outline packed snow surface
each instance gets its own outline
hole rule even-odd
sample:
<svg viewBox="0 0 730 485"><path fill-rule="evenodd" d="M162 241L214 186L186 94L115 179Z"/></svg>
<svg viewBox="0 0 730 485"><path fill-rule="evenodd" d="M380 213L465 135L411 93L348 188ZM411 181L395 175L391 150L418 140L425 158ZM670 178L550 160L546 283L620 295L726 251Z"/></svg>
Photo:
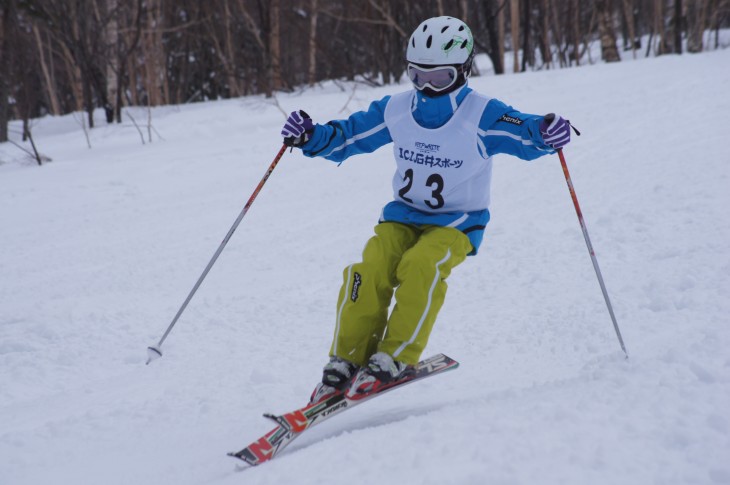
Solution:
<svg viewBox="0 0 730 485"><path fill-rule="evenodd" d="M461 361L457 370L383 396L313 428L270 464L242 470L225 452L238 450L271 429L262 412L287 412L305 404L327 358L343 268L357 260L383 205L391 199L392 154L389 148L337 164L287 152L164 345L162 358L145 367L146 347L157 342L278 151L283 113L300 107L322 122L366 108L371 100L409 88L406 84L376 88L334 82L269 100L257 97L153 109L150 144L146 109L130 110L146 142L126 115L123 125L105 125L99 112L87 146L79 115L35 120L33 133L40 151L54 160L38 167L11 143L0 145L0 484L180 484L576 484L730 484L730 445L730 49L698 55L668 56L632 62L470 80L472 87L528 113L562 113L583 132L564 151L630 359L623 358L556 155L529 162L503 156L495 157L492 216L481 251L452 272L448 296L425 354L444 353Z"/></svg>

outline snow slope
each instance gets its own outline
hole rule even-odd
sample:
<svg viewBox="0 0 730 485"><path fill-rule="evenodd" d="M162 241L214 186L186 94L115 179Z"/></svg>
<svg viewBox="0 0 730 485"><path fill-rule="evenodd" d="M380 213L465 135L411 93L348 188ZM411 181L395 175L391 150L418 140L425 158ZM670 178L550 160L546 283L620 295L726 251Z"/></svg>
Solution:
<svg viewBox="0 0 730 485"><path fill-rule="evenodd" d="M389 194L393 163L388 148L337 165L287 153L165 344L163 358L145 367L145 347L157 342L279 148L282 112L270 101L257 97L153 110L154 142L143 145L134 126L100 126L91 132L91 150L74 116L39 119L33 129L40 150L55 160L39 168L6 143L0 149L0 484L449 484L730 484L730 156L728 152L730 99L730 49L700 55L670 56L614 65L473 79L472 86L528 112L565 114L584 134L565 150L572 177L631 359L625 361L614 334L556 156L529 162L498 156L495 161L492 218L481 253L453 271L448 297L426 353L444 352L462 362L456 371L384 396L310 430L273 463L241 471L225 453L241 448L271 428L260 413L288 411L303 404L317 380L329 347L342 268L357 259ZM302 107L320 122L343 116L407 85L374 89L331 84L277 98L284 112ZM147 116L140 109L133 114L140 124Z"/></svg>

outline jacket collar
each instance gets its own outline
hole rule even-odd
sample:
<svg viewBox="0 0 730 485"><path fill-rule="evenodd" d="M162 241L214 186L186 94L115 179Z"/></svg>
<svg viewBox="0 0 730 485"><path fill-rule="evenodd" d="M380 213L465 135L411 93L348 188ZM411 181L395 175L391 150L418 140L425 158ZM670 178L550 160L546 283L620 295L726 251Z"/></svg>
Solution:
<svg viewBox="0 0 730 485"><path fill-rule="evenodd" d="M416 122L422 127L432 129L437 128L443 125L450 119L466 97L472 91L466 83L465 85L450 93L441 96L431 97L425 95L415 90L414 101L412 105L413 116Z"/></svg>

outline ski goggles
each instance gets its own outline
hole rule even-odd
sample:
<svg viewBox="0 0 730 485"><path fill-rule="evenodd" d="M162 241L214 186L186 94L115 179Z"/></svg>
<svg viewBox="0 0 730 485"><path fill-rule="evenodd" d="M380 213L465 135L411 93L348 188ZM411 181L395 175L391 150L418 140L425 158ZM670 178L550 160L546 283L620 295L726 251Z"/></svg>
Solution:
<svg viewBox="0 0 730 485"><path fill-rule="evenodd" d="M458 71L456 67L449 65L429 67L425 67L410 63L407 65L407 72L410 79L416 88L420 90L429 87L434 91L439 92L449 88L456 82L458 75Z"/></svg>

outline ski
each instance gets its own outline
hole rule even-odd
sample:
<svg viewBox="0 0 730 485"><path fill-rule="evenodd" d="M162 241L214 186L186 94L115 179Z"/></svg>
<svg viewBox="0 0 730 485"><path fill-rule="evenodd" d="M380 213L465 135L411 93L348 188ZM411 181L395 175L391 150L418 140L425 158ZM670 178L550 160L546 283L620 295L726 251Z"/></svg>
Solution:
<svg viewBox="0 0 730 485"><path fill-rule="evenodd" d="M396 381L386 387L382 388L377 392L355 400L346 398L344 392L338 393L319 403L311 404L291 412L282 415L264 414L266 418L275 422L277 426L260 438L238 452L227 453L228 455L242 460L249 465L254 466L271 460L284 450L288 445L308 429L335 415L384 393L408 384L458 367L458 362L442 354L437 354L418 363L415 374L407 378Z"/></svg>

